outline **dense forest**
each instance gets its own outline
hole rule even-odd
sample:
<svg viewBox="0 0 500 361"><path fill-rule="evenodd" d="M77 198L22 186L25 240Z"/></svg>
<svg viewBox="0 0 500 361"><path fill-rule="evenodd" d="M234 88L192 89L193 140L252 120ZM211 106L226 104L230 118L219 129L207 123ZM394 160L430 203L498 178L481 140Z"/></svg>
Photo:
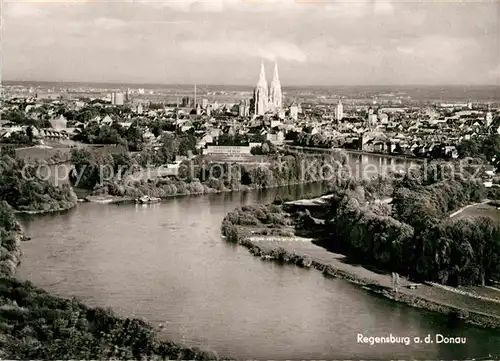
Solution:
<svg viewBox="0 0 500 361"><path fill-rule="evenodd" d="M77 199L75 194L71 188L67 185L57 187L45 180L43 176L39 173L39 169L36 165L28 163L26 160L17 158L13 149L7 147L3 147L0 153L0 201L5 201L15 209L21 211L50 211L70 208L76 205Z"/></svg>

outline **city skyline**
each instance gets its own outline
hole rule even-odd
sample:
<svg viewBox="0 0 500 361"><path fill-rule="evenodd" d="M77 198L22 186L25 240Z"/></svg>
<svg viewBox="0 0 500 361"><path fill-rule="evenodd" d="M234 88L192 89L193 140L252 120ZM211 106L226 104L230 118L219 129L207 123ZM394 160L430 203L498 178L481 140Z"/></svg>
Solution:
<svg viewBox="0 0 500 361"><path fill-rule="evenodd" d="M250 87L255 84L255 70L264 59L266 66L278 61L285 89L293 86L420 85L500 85L500 2L484 1L469 3L443 3L388 1L336 2L264 1L259 2L219 0L196 2L188 0L180 2L169 1L128 3L85 1L70 2L4 1L3 20L2 78L8 81L27 81L158 84L196 84L229 85Z"/></svg>

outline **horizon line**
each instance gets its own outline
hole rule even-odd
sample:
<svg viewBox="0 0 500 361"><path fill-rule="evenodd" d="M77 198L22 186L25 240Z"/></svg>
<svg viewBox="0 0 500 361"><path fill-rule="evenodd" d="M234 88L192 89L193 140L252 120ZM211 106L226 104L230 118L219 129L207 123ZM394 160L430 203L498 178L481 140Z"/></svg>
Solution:
<svg viewBox="0 0 500 361"><path fill-rule="evenodd" d="M69 83L88 84L111 85L140 85L145 86L149 85L160 86L196 86L200 87L215 86L244 87L248 87L252 88L256 85L242 84L237 84L193 83L165 83L143 82L103 81L56 80L16 80L2 79L0 81L0 85L7 83L58 83L62 84ZM413 86L444 87L479 87L483 86L492 87L500 87L500 84L482 83L484 84L428 84L422 83L408 84L400 83L398 84L302 84L282 85L282 88L305 87L388 87L409 87Z"/></svg>

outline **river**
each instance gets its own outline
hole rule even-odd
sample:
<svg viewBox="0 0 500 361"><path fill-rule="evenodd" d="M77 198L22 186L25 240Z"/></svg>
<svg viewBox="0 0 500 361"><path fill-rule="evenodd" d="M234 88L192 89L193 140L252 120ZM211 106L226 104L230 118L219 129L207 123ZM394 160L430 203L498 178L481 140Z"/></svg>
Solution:
<svg viewBox="0 0 500 361"><path fill-rule="evenodd" d="M241 204L268 202L278 195L299 198L306 193L321 193L321 185L308 185L286 189L173 198L155 206L81 204L75 209L59 215L24 216L21 221L32 241L22 244L23 260L16 275L21 279L30 281L57 295L67 297L76 296L90 306L111 307L121 315L145 318L154 325L165 324L159 335L168 339L211 349L226 357L244 359L378 359L382 358L445 359L486 356L498 352L500 333L468 326L450 327L443 316L416 309L374 296L361 289L342 280L328 279L318 272L293 266L283 266L254 257L244 248L226 243L220 236L220 225L225 214ZM385 344L373 346L357 343L357 333L367 336L421 336L440 334L467 337L467 345L422 344L418 345Z"/></svg>

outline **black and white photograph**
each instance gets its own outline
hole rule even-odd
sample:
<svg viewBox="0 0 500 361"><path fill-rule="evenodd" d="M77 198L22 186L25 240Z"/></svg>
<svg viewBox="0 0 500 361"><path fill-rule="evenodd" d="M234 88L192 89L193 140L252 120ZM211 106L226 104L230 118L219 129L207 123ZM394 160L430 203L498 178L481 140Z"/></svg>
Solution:
<svg viewBox="0 0 500 361"><path fill-rule="evenodd" d="M444 360L500 360L500 0L1 0L0 13L0 360Z"/></svg>

